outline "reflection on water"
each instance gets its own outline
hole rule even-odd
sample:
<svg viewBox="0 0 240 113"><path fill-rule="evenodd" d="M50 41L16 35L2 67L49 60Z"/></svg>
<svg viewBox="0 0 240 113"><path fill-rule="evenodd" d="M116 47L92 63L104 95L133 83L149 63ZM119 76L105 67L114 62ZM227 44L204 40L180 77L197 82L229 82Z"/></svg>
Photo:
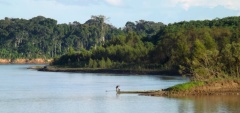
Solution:
<svg viewBox="0 0 240 113"><path fill-rule="evenodd" d="M115 88L116 85L120 85L121 90L154 90L163 89L176 84L185 82L189 80L176 76L161 76L139 75L107 74L75 73L40 72L32 70L25 70L30 65L0 65L0 113L78 113L159 113L163 112L174 113L240 113L239 109L240 105L238 96L220 96L198 97L176 98L159 97L139 96L135 94L131 95L116 95Z"/></svg>
<svg viewBox="0 0 240 113"><path fill-rule="evenodd" d="M191 97L179 98L175 98L179 100L179 106L178 104L179 113L186 113L186 111L190 112L189 111L197 113L239 113L240 111L240 105L239 96L199 96L195 97Z"/></svg>

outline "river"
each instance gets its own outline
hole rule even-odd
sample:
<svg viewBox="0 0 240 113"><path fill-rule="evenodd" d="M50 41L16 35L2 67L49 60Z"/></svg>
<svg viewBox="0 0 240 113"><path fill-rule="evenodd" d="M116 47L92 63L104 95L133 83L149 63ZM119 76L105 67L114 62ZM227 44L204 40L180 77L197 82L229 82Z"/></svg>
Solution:
<svg viewBox="0 0 240 113"><path fill-rule="evenodd" d="M187 82L188 80L179 76L155 75L137 75L115 74L80 73L45 72L38 72L40 71L26 69L26 68L34 65L0 65L0 113L167 113L240 113L240 102L239 96L215 96L195 97L175 98L161 97L141 96L134 94L123 94L117 95L115 91L115 86L120 85L120 90L154 90L163 89L176 84Z"/></svg>

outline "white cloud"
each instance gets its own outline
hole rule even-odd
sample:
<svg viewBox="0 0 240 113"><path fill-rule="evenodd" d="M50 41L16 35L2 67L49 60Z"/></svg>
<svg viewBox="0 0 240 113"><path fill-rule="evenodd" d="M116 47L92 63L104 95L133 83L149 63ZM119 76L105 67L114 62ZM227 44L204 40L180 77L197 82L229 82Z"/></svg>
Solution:
<svg viewBox="0 0 240 113"><path fill-rule="evenodd" d="M186 11L187 10L192 7L202 6L207 7L211 7L222 6L228 9L235 10L239 10L240 12L240 1L238 0L172 0L172 3L176 5L178 5L178 4L182 6L182 9L183 7Z"/></svg>
<svg viewBox="0 0 240 113"><path fill-rule="evenodd" d="M105 0L108 4L116 6L122 6L123 4L122 0Z"/></svg>

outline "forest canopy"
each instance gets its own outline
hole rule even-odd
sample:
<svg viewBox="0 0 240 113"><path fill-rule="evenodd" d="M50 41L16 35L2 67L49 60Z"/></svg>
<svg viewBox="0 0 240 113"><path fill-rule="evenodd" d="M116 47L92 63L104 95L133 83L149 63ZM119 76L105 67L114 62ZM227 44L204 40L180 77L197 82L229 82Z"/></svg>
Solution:
<svg viewBox="0 0 240 113"><path fill-rule="evenodd" d="M205 80L215 78L236 77L240 77L240 17L228 17L220 19L218 18L211 20L184 21L165 25L160 22L156 22L141 20L134 22L127 22L123 28L117 28L112 25L107 23L107 17L101 15L97 16L92 16L89 20L82 24L76 21L68 24L57 24L56 20L39 16L28 20L15 18L6 18L0 21L0 57L3 58L55 58L51 65L84 68L138 69L178 71L181 74L192 76L192 80Z"/></svg>
<svg viewBox="0 0 240 113"><path fill-rule="evenodd" d="M108 20L109 19L102 15L97 16L93 16L88 20L82 24L76 21L68 24L57 24L57 21L53 19L40 16L34 17L28 20L24 19L14 18L7 18L0 20L0 46L1 50L0 57L3 58L9 58L13 59L20 58L34 58L38 57L51 58L62 55L68 52L70 47L74 48L74 50L79 51L83 49L89 50L93 47L99 46L104 44L105 42L113 37L126 34L126 32L131 31L136 31L140 36L145 36L153 34L158 31L163 24L161 23L153 23L155 22L141 20L136 22L130 22L132 26L127 23L123 29L115 27L107 23Z"/></svg>

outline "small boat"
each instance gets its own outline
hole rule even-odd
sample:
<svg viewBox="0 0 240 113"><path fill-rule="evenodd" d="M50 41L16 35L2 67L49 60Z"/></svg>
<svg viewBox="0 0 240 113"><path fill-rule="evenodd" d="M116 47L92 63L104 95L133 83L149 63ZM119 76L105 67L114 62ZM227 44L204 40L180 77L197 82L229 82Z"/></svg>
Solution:
<svg viewBox="0 0 240 113"><path fill-rule="evenodd" d="M137 94L148 93L152 93L161 91L163 90L144 90L130 91L121 91L119 87L121 86L117 85L116 88L116 93L119 94Z"/></svg>
<svg viewBox="0 0 240 113"><path fill-rule="evenodd" d="M160 90L146 90L132 91L123 91L117 90L117 94L137 94L148 93L152 93L162 91Z"/></svg>

